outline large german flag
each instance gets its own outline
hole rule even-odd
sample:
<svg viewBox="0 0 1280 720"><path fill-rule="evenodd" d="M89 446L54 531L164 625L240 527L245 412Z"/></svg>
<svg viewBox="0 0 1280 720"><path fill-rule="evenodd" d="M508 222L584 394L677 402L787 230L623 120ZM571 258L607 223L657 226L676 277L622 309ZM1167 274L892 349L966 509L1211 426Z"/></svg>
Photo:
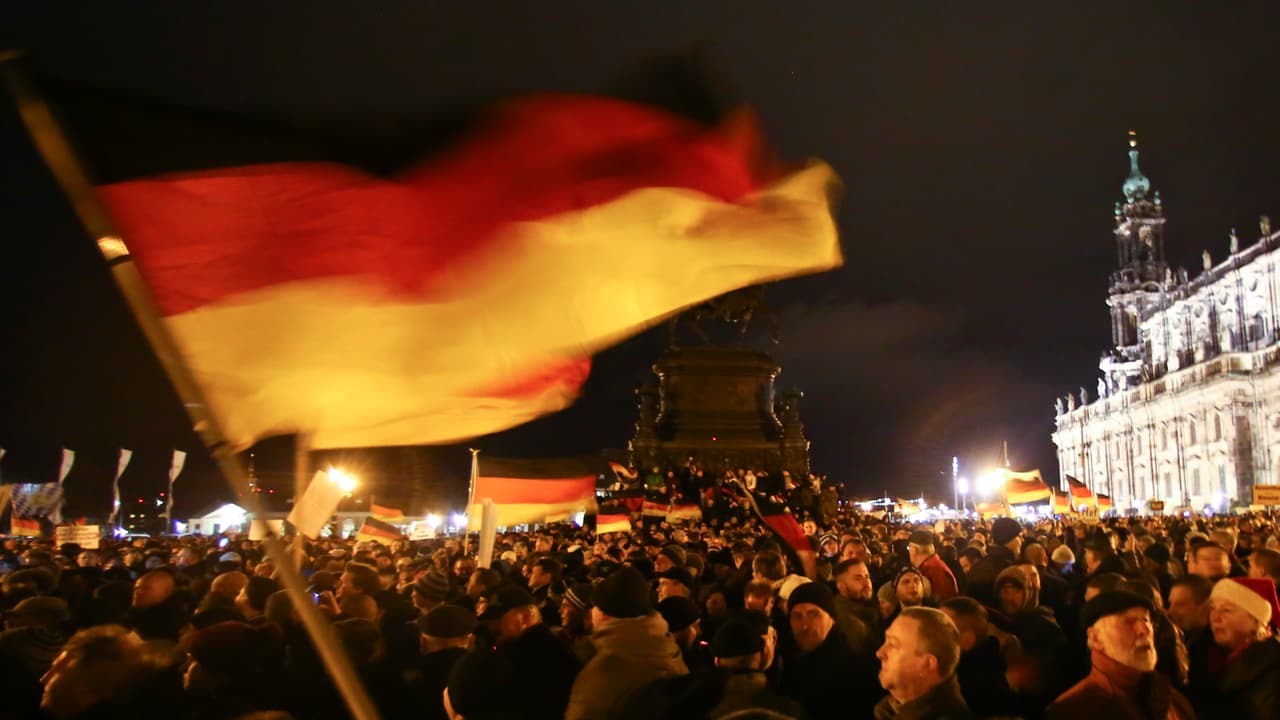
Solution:
<svg viewBox="0 0 1280 720"><path fill-rule="evenodd" d="M477 521L482 515L483 501L491 500L497 508L497 525L502 526L544 522L549 517L564 516L595 510L595 486L598 473L603 469L601 462L587 459L504 459L480 456L477 460L468 512L474 527L478 527Z"/></svg>
<svg viewBox="0 0 1280 720"><path fill-rule="evenodd" d="M1038 469L1026 472L1005 472L1005 502L1011 505L1032 503L1052 500L1052 491L1044 482Z"/></svg>
<svg viewBox="0 0 1280 720"><path fill-rule="evenodd" d="M821 162L784 174L761 162L764 145L746 113L710 125L636 102L582 95L529 95L495 105L450 126L445 140L375 141L286 133L257 123L58 86L50 96L122 238L98 240L136 262L181 353L233 445L241 448L265 436L305 431L316 448L447 442L505 429L568 405L586 378L592 354L690 305L747 285L829 269L843 262L828 202L834 173Z"/></svg>

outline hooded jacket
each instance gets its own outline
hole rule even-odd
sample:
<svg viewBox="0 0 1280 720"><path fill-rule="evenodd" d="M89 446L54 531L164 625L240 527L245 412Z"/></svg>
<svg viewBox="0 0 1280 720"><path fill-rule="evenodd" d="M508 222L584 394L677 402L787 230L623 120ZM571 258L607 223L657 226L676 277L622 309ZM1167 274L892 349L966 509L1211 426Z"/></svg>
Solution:
<svg viewBox="0 0 1280 720"><path fill-rule="evenodd" d="M688 674L688 669L683 661L680 649L668 631L666 621L656 612L636 618L614 618L595 630L591 637L597 651L579 673L572 687L565 720L589 720L610 718L613 707L629 694L657 679Z"/></svg>

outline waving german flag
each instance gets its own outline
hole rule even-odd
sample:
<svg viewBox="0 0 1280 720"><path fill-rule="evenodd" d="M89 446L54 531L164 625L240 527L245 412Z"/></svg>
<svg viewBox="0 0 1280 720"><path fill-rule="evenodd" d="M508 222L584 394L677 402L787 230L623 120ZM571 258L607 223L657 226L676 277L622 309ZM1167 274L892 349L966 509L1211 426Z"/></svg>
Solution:
<svg viewBox="0 0 1280 720"><path fill-rule="evenodd" d="M1088 505L1096 509L1099 507L1099 503L1098 498L1086 484L1069 475L1065 476L1072 499L1073 506Z"/></svg>
<svg viewBox="0 0 1280 720"><path fill-rule="evenodd" d="M1005 499L1008 504L1023 504L1046 501L1052 499L1052 491L1044 482L1038 469L1026 472L1005 472Z"/></svg>
<svg viewBox="0 0 1280 720"><path fill-rule="evenodd" d="M501 430L569 405L587 376L592 354L690 305L747 285L829 269L843 262L828 201L834 173L820 162L783 174L760 162L767 152L748 115L739 112L711 125L639 103L582 95L535 94L503 102L454 125L443 142L410 137L397 152L383 142L361 152L350 138L300 137L252 122L60 86L53 102L85 160L120 237L100 239L137 264L187 367L191 369L232 445L242 447L268 435L307 432L314 448L442 443Z"/></svg>

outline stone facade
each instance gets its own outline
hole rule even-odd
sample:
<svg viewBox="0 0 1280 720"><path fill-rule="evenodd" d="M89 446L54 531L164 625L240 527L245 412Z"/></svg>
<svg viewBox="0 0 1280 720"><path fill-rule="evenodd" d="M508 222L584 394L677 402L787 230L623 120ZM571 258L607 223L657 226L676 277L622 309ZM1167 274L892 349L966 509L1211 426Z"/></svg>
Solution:
<svg viewBox="0 0 1280 720"><path fill-rule="evenodd" d="M1150 181L1139 171L1136 141L1131 138L1131 171L1115 214L1119 269L1112 274L1107 302L1111 317L1113 347L1101 358L1094 400L1085 389L1057 401L1054 434L1061 474L1076 477L1098 492L1111 495L1117 510L1146 509L1148 500L1164 500L1167 513L1180 506L1223 508L1251 501L1253 484L1280 484L1280 337L1277 333L1280 295L1280 237L1262 217L1260 237L1254 245L1242 249L1234 230L1230 233L1228 258L1215 265L1207 251L1203 254L1203 272L1192 279L1184 269L1172 270L1165 263L1163 238L1164 214L1158 191L1149 197Z"/></svg>

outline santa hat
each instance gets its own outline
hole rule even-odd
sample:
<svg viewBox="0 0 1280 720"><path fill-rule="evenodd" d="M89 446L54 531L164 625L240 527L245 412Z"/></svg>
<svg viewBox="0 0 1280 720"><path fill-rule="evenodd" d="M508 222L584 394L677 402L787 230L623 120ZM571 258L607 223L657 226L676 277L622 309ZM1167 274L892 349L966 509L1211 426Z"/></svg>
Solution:
<svg viewBox="0 0 1280 720"><path fill-rule="evenodd" d="M1280 621L1280 602L1277 598L1276 585L1272 580L1265 578L1236 577L1222 579L1215 584L1211 593L1211 599L1225 599L1239 607L1263 625L1268 625Z"/></svg>

